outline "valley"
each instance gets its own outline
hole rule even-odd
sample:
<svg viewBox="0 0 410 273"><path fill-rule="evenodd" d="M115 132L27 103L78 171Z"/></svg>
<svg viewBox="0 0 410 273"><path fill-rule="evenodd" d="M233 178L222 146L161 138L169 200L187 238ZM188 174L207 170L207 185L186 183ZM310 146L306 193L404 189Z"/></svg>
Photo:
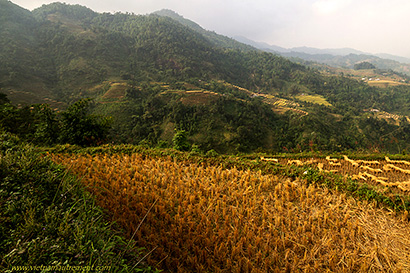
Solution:
<svg viewBox="0 0 410 273"><path fill-rule="evenodd" d="M0 271L13 272L31 266L99 266L109 272L410 272L409 208L410 204L410 93L408 65L355 51L348 55L314 54L262 50L208 30L168 9L142 15L131 13L98 13L84 6L56 2L29 11L7 0L0 0L0 232ZM298 48L313 53L316 49Z"/></svg>

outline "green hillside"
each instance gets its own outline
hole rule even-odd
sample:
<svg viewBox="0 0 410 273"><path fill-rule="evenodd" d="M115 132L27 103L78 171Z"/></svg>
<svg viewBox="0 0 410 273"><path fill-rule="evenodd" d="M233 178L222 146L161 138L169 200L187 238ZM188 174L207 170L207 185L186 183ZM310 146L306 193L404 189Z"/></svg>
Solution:
<svg viewBox="0 0 410 273"><path fill-rule="evenodd" d="M323 150L341 151L346 150L367 150L401 153L409 149L409 127L410 103L407 85L373 87L364 82L342 75L333 75L321 72L270 53L262 52L206 30L171 11L162 11L149 15L97 13L83 6L58 3L43 6L31 12L23 9L8 1L0 0L1 35L7 39L1 39L0 89L14 105L28 106L34 103L47 103L54 109L63 110L79 99L94 98L90 113L111 117L111 130L106 141L167 146L171 146L176 131L185 131L190 145L194 144L202 151L214 150L225 153L248 152L257 150L282 151ZM19 134L29 134L21 137L28 139L43 127L34 125L42 118L22 118L33 113L29 108L13 109L3 103L0 118L4 128ZM62 124L61 115L54 115L55 123ZM12 127L10 120L23 123Z"/></svg>

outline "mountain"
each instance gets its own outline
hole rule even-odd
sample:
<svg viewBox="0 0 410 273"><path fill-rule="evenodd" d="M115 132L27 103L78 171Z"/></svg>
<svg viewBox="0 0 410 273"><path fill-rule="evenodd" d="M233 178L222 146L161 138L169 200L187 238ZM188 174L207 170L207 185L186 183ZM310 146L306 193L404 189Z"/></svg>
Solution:
<svg viewBox="0 0 410 273"><path fill-rule="evenodd" d="M174 19L183 25L201 34L208 39L214 44L222 47L242 50L247 51L253 51L256 49L249 46L244 43L241 43L232 38L217 34L214 32L206 30L196 23L188 19L187 19L173 11L168 9L163 9L153 13L153 14Z"/></svg>
<svg viewBox="0 0 410 273"><path fill-rule="evenodd" d="M24 103L23 95L28 93L39 101L47 99L67 102L88 95L96 95L89 90L108 79L145 80L162 80L192 78L223 80L249 87L257 85L262 88L266 83L249 79L254 69L256 57L271 58L271 68L283 65L300 70L306 69L276 56L262 55L255 49L237 42L229 38L207 31L175 14L167 12L180 20L177 21L168 16L161 16L154 14L145 16L126 14L98 14L83 6L54 3L29 12L22 13L22 18L15 17L19 24L13 27L19 29L13 32L5 15L19 13L22 9L8 1L2 0L4 17L2 28L10 41L5 44L1 52L3 59L0 76L0 83L14 102Z"/></svg>
<svg viewBox="0 0 410 273"><path fill-rule="evenodd" d="M19 102L26 103L40 102L42 100L37 96L42 96L46 97L51 94L47 87L53 80L53 72L49 68L53 66L47 60L46 52L42 49L36 35L36 31L39 24L30 11L24 9L8 1L0 0L0 38L0 60L0 87L3 86L18 90L37 89L37 94L26 92L24 96L20 96ZM10 96L12 100L18 97L14 91ZM47 74L47 78L44 78L45 74Z"/></svg>
<svg viewBox="0 0 410 273"><path fill-rule="evenodd" d="M313 55L318 54L322 55L323 54L335 55L339 55L343 56L353 54L364 54L366 53L353 49L349 48L329 49L320 49L309 47L295 47L288 50L291 52L298 52L305 53Z"/></svg>
<svg viewBox="0 0 410 273"><path fill-rule="evenodd" d="M410 64L410 59L408 58L394 55L382 53L378 53L380 54L376 54L374 55L383 59L388 59L396 61L401 63Z"/></svg>
<svg viewBox="0 0 410 273"><path fill-rule="evenodd" d="M247 44L264 51L275 53L288 58L298 58L307 61L322 63L336 67L353 68L354 64L362 62L370 62L380 69L390 70L410 76L410 59L389 54L372 54L349 48L329 49L321 49L309 47L302 47L284 48L273 45L270 45L266 43L256 42L244 37L236 36L235 39L243 43Z"/></svg>
<svg viewBox="0 0 410 273"><path fill-rule="evenodd" d="M384 70L390 70L402 75L403 77L408 78L410 75L410 64L406 63L401 63L392 59L387 59L378 57L373 55L361 54L336 55L330 54L309 54L301 52L292 52L288 53L280 53L280 55L289 58L298 58L307 61L315 62L325 64L333 67L346 68L350 69L354 68L354 65L363 62L370 62L379 69Z"/></svg>
<svg viewBox="0 0 410 273"><path fill-rule="evenodd" d="M288 49L273 45L270 45L266 43L262 42L258 42L254 41L242 36L235 36L234 39L244 44L246 44L252 46L256 48L270 52L277 52L281 53L285 52L289 52L289 49Z"/></svg>
<svg viewBox="0 0 410 273"><path fill-rule="evenodd" d="M1 39L0 93L5 93L14 105L21 104L23 113L14 120L29 122L21 125L35 135L46 125L35 125L38 115L30 119L24 117L36 112L23 106L35 103L47 103L60 110L77 100L89 97L94 99L92 113L112 117L111 139L115 142L146 143L153 145L171 145L175 132L186 132L189 141L204 151L214 149L219 152L245 152L258 150L289 151L312 150L381 149L398 152L410 147L406 116L410 115L407 85L399 79L378 89L356 79L319 71L275 54L271 54L203 29L197 24L169 10L164 10L148 15L97 13L84 6L53 3L29 12L6 0L1 0L0 29L7 39ZM8 130L14 131L10 117L15 113L0 106L0 122L6 119Z"/></svg>
<svg viewBox="0 0 410 273"><path fill-rule="evenodd" d="M301 47L285 48L263 42L257 42L242 36L235 36L234 39L242 43L250 45L256 48L270 52L283 53L292 53L290 52L304 53L312 55L343 55L341 56L352 54L364 54L366 53L353 49L349 48L329 49L321 49L309 47Z"/></svg>

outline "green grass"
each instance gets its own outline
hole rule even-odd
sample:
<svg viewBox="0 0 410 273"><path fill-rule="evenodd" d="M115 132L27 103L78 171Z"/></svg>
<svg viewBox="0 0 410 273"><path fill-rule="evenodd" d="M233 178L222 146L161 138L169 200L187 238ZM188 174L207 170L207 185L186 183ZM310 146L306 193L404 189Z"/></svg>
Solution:
<svg viewBox="0 0 410 273"><path fill-rule="evenodd" d="M136 247L134 242L124 239L120 230L107 219L107 215L97 206L94 199L81 185L77 179L69 174L64 168L49 161L35 151L33 147L21 145L15 146L18 139L14 138L7 142L3 140L0 144L0 252L1 259L0 272L45 272L53 266L59 272L71 267L86 269L93 269L87 272L155 272L150 267L144 264L143 255L143 249ZM4 133L0 139L5 140Z"/></svg>

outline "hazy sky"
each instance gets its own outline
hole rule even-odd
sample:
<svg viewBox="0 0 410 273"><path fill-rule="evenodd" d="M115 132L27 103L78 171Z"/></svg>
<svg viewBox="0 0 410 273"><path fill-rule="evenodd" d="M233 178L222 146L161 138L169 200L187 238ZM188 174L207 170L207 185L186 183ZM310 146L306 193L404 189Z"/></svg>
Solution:
<svg viewBox="0 0 410 273"><path fill-rule="evenodd" d="M132 12L136 14L145 14L165 8L173 10L186 18L194 21L204 28L230 37L237 36L244 36L250 39L288 48L292 47L305 46L320 48L339 48L348 47L371 53L388 53L402 56L410 57L410 1L406 0L246 0L93 0L65 0L64 2L71 4L80 4L88 7L97 12ZM55 1L41 0L11 0L12 2L30 10Z"/></svg>

